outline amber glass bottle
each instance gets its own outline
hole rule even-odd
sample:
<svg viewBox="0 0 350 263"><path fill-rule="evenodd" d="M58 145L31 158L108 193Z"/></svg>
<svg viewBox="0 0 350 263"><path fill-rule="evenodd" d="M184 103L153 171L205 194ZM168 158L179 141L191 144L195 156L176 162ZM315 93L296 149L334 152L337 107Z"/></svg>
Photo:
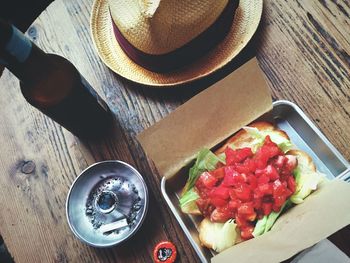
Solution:
<svg viewBox="0 0 350 263"><path fill-rule="evenodd" d="M27 101L42 112L63 126L77 136L86 138L102 136L111 127L112 115L106 104L89 84L80 74L73 64L61 56L46 53L40 49L25 36L16 28L12 25L0 20L0 63L9 69L20 81L20 85L22 93Z"/></svg>

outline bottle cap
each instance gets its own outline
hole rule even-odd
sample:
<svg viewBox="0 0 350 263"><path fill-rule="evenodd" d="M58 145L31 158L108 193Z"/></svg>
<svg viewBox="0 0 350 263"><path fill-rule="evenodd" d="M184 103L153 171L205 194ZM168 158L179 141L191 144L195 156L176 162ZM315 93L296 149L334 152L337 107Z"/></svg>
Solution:
<svg viewBox="0 0 350 263"><path fill-rule="evenodd" d="M177 255L176 247L175 246L172 242L168 241L160 241L155 247L153 253L154 262L157 263L171 263L175 262Z"/></svg>

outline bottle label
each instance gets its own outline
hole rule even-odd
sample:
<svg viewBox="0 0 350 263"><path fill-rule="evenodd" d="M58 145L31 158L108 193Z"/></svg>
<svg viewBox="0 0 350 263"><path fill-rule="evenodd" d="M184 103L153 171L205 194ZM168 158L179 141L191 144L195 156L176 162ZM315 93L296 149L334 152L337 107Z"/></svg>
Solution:
<svg viewBox="0 0 350 263"><path fill-rule="evenodd" d="M9 41L6 46L6 50L20 62L24 62L28 57L30 53L32 48L32 44L30 40L26 37L18 29L13 26L12 25L13 32L11 37Z"/></svg>

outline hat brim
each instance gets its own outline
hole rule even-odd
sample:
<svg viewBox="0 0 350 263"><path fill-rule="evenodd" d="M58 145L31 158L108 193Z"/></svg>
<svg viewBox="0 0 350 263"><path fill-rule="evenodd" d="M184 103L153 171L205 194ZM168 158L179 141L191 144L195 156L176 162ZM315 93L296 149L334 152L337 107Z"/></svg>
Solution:
<svg viewBox="0 0 350 263"><path fill-rule="evenodd" d="M263 7L263 0L240 0L239 5L235 12L233 24L225 39L199 59L186 66L170 72L164 73L158 73L150 71L140 66L131 60L124 52L115 38L107 0L95 0L93 4L90 25L93 42L102 61L113 71L119 75L134 82L149 86L158 87L168 87L183 84L205 77L221 68L231 61L246 46L258 27L261 18Z"/></svg>

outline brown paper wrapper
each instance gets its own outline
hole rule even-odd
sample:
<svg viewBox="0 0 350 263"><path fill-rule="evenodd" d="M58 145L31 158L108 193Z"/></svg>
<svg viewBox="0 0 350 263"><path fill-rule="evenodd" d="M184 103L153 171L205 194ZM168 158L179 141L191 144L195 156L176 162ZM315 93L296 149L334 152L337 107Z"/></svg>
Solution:
<svg viewBox="0 0 350 263"><path fill-rule="evenodd" d="M212 148L237 131L243 126L248 124L263 114L272 109L272 102L269 90L267 86L263 75L257 63L256 59L252 59L243 66L234 72L204 91L197 95L170 114L162 120L138 135L138 139L149 157L153 160L160 174L168 178L172 176L194 159L198 152L203 148Z"/></svg>
<svg viewBox="0 0 350 263"><path fill-rule="evenodd" d="M272 104L270 94L262 73L255 58L231 74L211 87L194 97L164 119L140 134L138 138L149 157L153 160L161 175L168 178L174 175L193 160L201 148L212 148L240 129L272 109ZM307 198L305 202L290 209L278 219L271 231L259 237L238 244L226 250L212 258L212 262L279 262L320 241L350 223L350 184L337 180L323 183L317 191Z"/></svg>

